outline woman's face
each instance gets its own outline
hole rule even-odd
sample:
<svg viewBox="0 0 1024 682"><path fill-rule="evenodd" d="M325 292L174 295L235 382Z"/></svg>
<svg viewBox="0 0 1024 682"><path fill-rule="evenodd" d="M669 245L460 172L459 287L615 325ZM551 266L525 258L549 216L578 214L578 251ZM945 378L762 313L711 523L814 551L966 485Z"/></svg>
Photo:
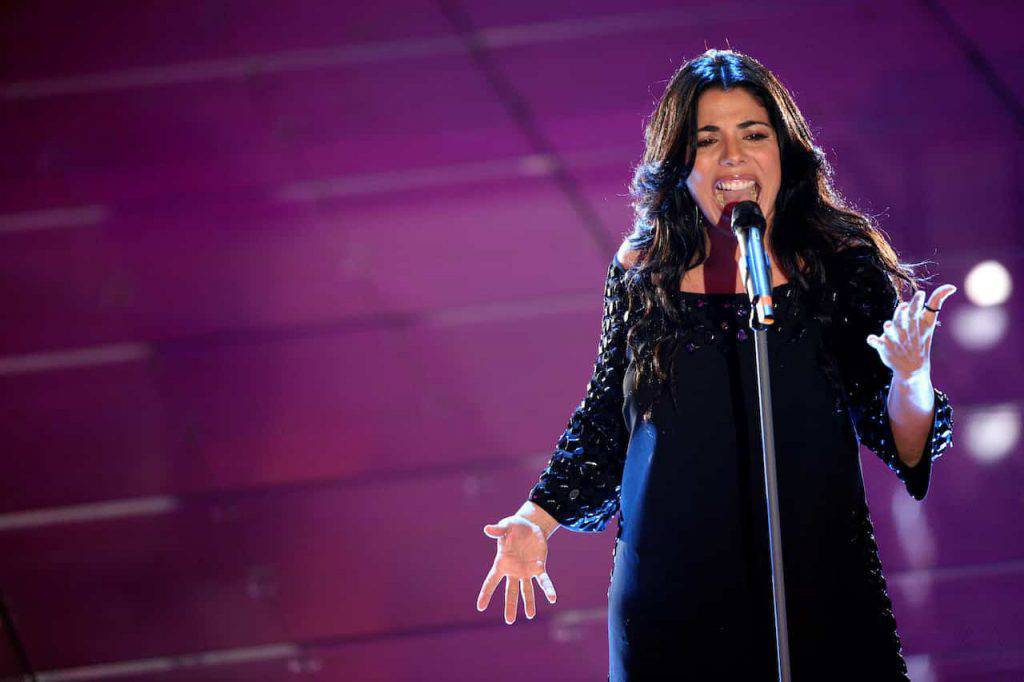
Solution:
<svg viewBox="0 0 1024 682"><path fill-rule="evenodd" d="M718 225L728 204L750 199L758 203L770 229L773 220L775 201L781 185L781 167L779 145L768 112L754 96L740 86L726 90L711 88L703 92L698 100L696 153L693 167L685 184L711 225Z"/></svg>

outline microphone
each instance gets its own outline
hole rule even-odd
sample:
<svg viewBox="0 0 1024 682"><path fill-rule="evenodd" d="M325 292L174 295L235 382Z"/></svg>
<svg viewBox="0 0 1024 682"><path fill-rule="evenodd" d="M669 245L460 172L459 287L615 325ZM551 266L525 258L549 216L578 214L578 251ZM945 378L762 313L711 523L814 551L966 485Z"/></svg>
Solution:
<svg viewBox="0 0 1024 682"><path fill-rule="evenodd" d="M746 263L746 285L756 319L752 316L751 322L752 328L761 329L774 323L770 264L763 243L763 234L766 228L766 222L763 214L757 203L751 200L745 200L735 204L731 214L731 227L739 242L741 253L741 261Z"/></svg>

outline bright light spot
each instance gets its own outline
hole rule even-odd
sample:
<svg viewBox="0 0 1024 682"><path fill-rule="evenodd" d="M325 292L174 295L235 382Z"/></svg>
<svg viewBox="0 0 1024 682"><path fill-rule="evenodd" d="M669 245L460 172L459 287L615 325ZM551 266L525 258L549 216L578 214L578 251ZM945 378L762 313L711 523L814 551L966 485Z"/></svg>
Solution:
<svg viewBox="0 0 1024 682"><path fill-rule="evenodd" d="M937 550L936 541L926 514L926 507L909 495L901 484L893 490L892 511L899 545L912 570L902 575L896 583L907 600L917 607L927 602L932 590L932 575L927 569L933 565Z"/></svg>
<svg viewBox="0 0 1024 682"><path fill-rule="evenodd" d="M924 505L912 498L902 486L897 486L893 493L892 504L892 511L900 544L910 565L914 568L924 568L932 565L936 554L935 540L930 528Z"/></svg>
<svg viewBox="0 0 1024 682"><path fill-rule="evenodd" d="M1000 306L986 307L979 307L971 305L959 306L952 311L952 316L948 323L951 327L951 332L960 345L968 349L977 351L990 349L1004 338L1007 332L1009 321L1005 308Z"/></svg>
<svg viewBox="0 0 1024 682"><path fill-rule="evenodd" d="M990 306L1002 304L1007 300L1012 289L1012 279L1007 269L1000 263L994 260L988 260L978 264L970 270L965 279L965 290L969 301L979 306Z"/></svg>
<svg viewBox="0 0 1024 682"><path fill-rule="evenodd" d="M907 656L906 661L910 678L916 682L936 682L939 678L929 656L925 654L921 655Z"/></svg>
<svg viewBox="0 0 1024 682"><path fill-rule="evenodd" d="M964 438L969 453L975 460L987 464L1002 460L1014 450L1020 440L1021 424L1021 409L1013 403L976 409L965 419Z"/></svg>

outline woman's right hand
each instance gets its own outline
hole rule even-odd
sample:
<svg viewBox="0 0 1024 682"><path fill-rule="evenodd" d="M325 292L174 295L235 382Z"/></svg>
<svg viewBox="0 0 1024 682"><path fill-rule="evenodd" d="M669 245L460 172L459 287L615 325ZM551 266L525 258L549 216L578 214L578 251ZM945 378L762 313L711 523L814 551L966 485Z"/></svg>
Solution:
<svg viewBox="0 0 1024 682"><path fill-rule="evenodd" d="M544 531L539 525L522 516L515 515L502 518L498 523L486 525L483 530L484 534L497 540L496 555L492 566L483 583L477 602L478 611L486 610L492 595L502 579L506 578L505 595L505 622L510 625L515 622L520 594L522 593L526 617L531 620L536 614L535 598L532 579L536 578L538 584L551 604L556 602L556 592L546 571L547 541Z"/></svg>

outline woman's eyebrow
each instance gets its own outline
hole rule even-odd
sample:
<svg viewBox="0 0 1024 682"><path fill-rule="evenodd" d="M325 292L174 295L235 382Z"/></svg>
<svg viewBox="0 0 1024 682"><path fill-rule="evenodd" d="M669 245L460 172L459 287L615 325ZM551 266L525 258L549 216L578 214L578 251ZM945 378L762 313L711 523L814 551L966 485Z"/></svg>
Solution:
<svg viewBox="0 0 1024 682"><path fill-rule="evenodd" d="M744 129L756 125L763 125L767 127L771 127L769 124L762 121L748 120L737 125L736 128ZM709 132L718 132L720 128L714 125L707 125L698 129L698 132L708 131Z"/></svg>

